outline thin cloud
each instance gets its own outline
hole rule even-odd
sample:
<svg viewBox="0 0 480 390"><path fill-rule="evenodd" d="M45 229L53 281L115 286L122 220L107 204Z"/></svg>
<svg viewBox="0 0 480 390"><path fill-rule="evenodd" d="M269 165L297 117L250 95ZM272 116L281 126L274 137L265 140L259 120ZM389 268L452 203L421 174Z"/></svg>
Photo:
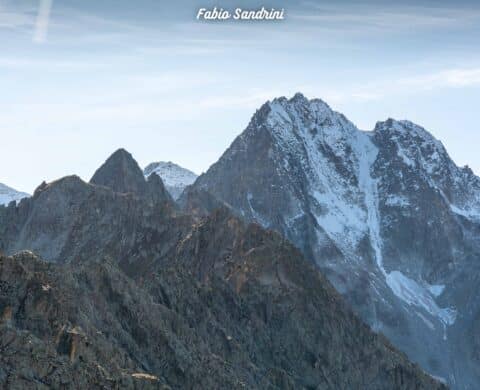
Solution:
<svg viewBox="0 0 480 390"><path fill-rule="evenodd" d="M48 30L51 10L53 4L53 0L40 0L38 12L33 40L36 43L42 43L46 42Z"/></svg>
<svg viewBox="0 0 480 390"><path fill-rule="evenodd" d="M359 101L373 101L396 95L409 95L444 88L464 88L480 86L480 68L458 68L446 69L424 74L396 78L392 75L392 80L386 80L379 82L371 82L341 89L337 88L333 91L327 91L323 94L329 101L336 102Z"/></svg>
<svg viewBox="0 0 480 390"><path fill-rule="evenodd" d="M22 28L29 27L33 26L34 20L34 15L30 13L24 12L15 12L9 11L5 9L0 9L0 28L5 29L17 29Z"/></svg>
<svg viewBox="0 0 480 390"><path fill-rule="evenodd" d="M260 107L258 106L273 98L282 95L280 92L271 90L267 91L253 91L235 95L224 95L204 98L198 102L198 105L203 108L212 109L225 109L229 108L242 109L254 109Z"/></svg>
<svg viewBox="0 0 480 390"><path fill-rule="evenodd" d="M65 61L53 59L36 59L25 57L0 57L0 68L8 68L17 70L20 69L30 69L37 70L39 69L55 71L72 71L77 70L98 68L107 67L108 64L99 62L87 61Z"/></svg>
<svg viewBox="0 0 480 390"><path fill-rule="evenodd" d="M417 87L423 89L429 89L449 87L455 88L477 86L475 85L480 85L480 68L471 68L467 69L450 69L437 72L432 74L409 78L404 79L399 82L400 85L411 86Z"/></svg>
<svg viewBox="0 0 480 390"><path fill-rule="evenodd" d="M351 4L347 7L343 6L328 6L309 3L305 3L308 8L290 14L289 18L302 22L309 22L320 24L319 28L334 30L365 32L386 31L410 31L417 28L428 28L463 27L467 24L473 25L480 20L480 10L476 8L466 9L418 6L404 6L400 5L388 6L380 8L376 5L366 4L355 6Z"/></svg>

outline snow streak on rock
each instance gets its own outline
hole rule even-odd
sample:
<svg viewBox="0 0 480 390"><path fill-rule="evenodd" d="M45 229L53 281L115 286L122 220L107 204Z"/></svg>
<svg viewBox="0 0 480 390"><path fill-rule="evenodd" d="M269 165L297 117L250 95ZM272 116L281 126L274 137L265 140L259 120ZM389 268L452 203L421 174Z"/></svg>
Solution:
<svg viewBox="0 0 480 390"><path fill-rule="evenodd" d="M24 198L29 197L30 195L15 190L1 183L0 184L0 205L7 205L11 202L13 201L17 201L17 202Z"/></svg>
<svg viewBox="0 0 480 390"><path fill-rule="evenodd" d="M393 271L386 275L387 284L395 294L398 297L408 304L423 308L434 317L438 317L445 325L452 325L455 321L457 314L455 310L448 308L440 308L436 303L433 297L437 291L432 292L427 286L423 286L403 274L399 271Z"/></svg>
<svg viewBox="0 0 480 390"><path fill-rule="evenodd" d="M270 111L267 121L271 133L275 138L285 157L300 160L303 170L307 173L309 193L314 204L314 216L320 226L342 251L346 258L355 260L358 246L365 235L369 238L378 270L391 291L406 304L421 308L447 325L453 324L456 317L456 311L448 308L442 309L436 304L435 298L442 291L422 281L417 282L409 278L399 271L387 271L384 266L380 208L379 204L378 179L371 176L379 151L373 140L375 133L360 131L342 115L330 109L328 105L320 100L308 100L301 95L297 95L289 101L283 98L273 100L270 104ZM439 164L440 156L446 153L442 145L424 130L408 121L395 121L391 120L388 127L379 129L392 132L391 139L397 143L397 153L402 162L408 167L429 174L438 170L435 164ZM390 194L385 203L396 207L405 207L410 204L407 198ZM258 216L251 204L252 195L248 193L248 202L252 213L265 227L269 222ZM410 143L413 136L421 138L421 147ZM345 165L345 173L341 174L339 160ZM422 167L417 167L416 161L422 161ZM332 165L332 156L338 160ZM349 178L348 172L354 175Z"/></svg>

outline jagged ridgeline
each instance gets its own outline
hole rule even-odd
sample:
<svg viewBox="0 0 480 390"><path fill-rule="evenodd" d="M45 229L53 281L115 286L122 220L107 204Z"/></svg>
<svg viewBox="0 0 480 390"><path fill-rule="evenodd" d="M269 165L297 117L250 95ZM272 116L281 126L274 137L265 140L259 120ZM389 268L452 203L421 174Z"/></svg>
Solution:
<svg viewBox="0 0 480 390"><path fill-rule="evenodd" d="M274 389L440 389L446 387L425 373L356 317L329 283L312 263L304 259L300 252L278 233L244 222L225 207L218 208L207 216L199 218L180 211L156 174L150 175L147 182L132 156L120 149L94 175L89 184L74 176L39 186L32 197L0 208L0 269L0 383L5 388L53 388ZM212 197L197 195L202 210L212 206Z"/></svg>

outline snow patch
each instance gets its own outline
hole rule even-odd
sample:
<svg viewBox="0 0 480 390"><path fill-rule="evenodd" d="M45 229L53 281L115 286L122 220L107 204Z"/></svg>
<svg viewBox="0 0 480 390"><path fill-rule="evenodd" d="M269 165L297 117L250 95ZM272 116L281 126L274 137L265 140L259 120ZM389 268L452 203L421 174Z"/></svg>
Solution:
<svg viewBox="0 0 480 390"><path fill-rule="evenodd" d="M0 183L0 205L7 205L11 202L13 201L18 202L22 199L31 196L28 194L17 191L12 188Z"/></svg>
<svg viewBox="0 0 480 390"><path fill-rule="evenodd" d="M247 199L251 213L254 219L258 222L264 227L268 227L269 223L256 211L252 205L253 196L250 192L248 193L247 194Z"/></svg>
<svg viewBox="0 0 480 390"><path fill-rule="evenodd" d="M324 214L316 215L317 222L332 236L342 235L337 238L345 240L347 234L354 234L356 242L362 234L355 234L356 233L361 233L365 230L364 225L364 216L359 209L353 204L348 204L340 199L331 192L320 193L319 191L313 191L313 198L325 209Z"/></svg>
<svg viewBox="0 0 480 390"><path fill-rule="evenodd" d="M454 213L462 216L468 219L471 219L476 220L480 219L480 210L472 209L462 209L452 204L450 204L450 208Z"/></svg>
<svg viewBox="0 0 480 390"><path fill-rule="evenodd" d="M405 197L396 195L389 195L384 203L388 206L393 207L406 207L410 205L410 204L409 200Z"/></svg>
<svg viewBox="0 0 480 390"><path fill-rule="evenodd" d="M398 297L409 305L420 307L424 309L433 316L438 318L446 325L452 325L456 319L456 310L449 308L440 308L436 303L429 289L419 284L415 281L409 278L399 271L393 271L387 274L386 279L387 284L396 296Z"/></svg>
<svg viewBox="0 0 480 390"><path fill-rule="evenodd" d="M407 166L412 167L412 168L416 166L415 161L408 157L406 151L399 145L401 144L397 144L398 150L397 149L397 154L403 161Z"/></svg>
<svg viewBox="0 0 480 390"><path fill-rule="evenodd" d="M428 285L428 287L427 287L431 294L437 297L441 295L445 288L445 286L443 285Z"/></svg>
<svg viewBox="0 0 480 390"><path fill-rule="evenodd" d="M431 330L435 330L435 327L433 323L429 320L422 314L420 312L416 312L416 313L422 320Z"/></svg>
<svg viewBox="0 0 480 390"><path fill-rule="evenodd" d="M438 376L430 374L429 374L431 377L440 382L446 385L447 385L447 380L445 378Z"/></svg>

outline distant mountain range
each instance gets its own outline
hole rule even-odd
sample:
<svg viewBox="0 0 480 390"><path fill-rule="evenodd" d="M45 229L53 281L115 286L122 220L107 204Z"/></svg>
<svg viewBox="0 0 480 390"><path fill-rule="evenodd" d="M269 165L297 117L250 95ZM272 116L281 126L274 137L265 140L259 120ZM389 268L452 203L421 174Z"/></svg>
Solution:
<svg viewBox="0 0 480 390"><path fill-rule="evenodd" d="M1 183L0 184L0 205L7 205L11 202L14 201L18 201L26 197L30 196L31 195L21 192L17 191Z"/></svg>

